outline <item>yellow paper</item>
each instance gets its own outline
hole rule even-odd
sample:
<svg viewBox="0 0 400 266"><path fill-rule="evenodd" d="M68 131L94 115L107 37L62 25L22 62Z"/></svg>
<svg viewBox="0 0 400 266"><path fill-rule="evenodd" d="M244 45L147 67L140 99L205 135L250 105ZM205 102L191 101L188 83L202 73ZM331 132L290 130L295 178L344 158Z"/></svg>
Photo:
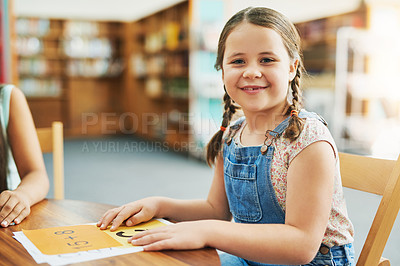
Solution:
<svg viewBox="0 0 400 266"><path fill-rule="evenodd" d="M93 250L105 248L122 246L120 242L117 241L109 235L100 230L96 225L78 225L74 226L69 226L32 230L23 230L23 232L29 239L43 254L50 255L73 253L81 251Z"/></svg>
<svg viewBox="0 0 400 266"><path fill-rule="evenodd" d="M125 247L132 247L132 244L127 242L128 239L134 235L143 231L154 228L162 226L165 226L166 224L161 222L157 220L151 220L151 221L139 224L131 227L123 226L118 227L117 231L112 232L108 229L103 231L114 239L116 240Z"/></svg>

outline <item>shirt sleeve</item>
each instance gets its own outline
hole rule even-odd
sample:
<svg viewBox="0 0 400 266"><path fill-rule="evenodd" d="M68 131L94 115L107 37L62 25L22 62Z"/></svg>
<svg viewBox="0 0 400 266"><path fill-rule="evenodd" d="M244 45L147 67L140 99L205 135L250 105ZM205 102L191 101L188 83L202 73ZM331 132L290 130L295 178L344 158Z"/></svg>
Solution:
<svg viewBox="0 0 400 266"><path fill-rule="evenodd" d="M336 160L337 158L337 150L336 145L331 134L329 130L322 122L315 118L307 118L302 131L299 137L288 145L288 149L287 151L288 153L289 165L293 159L303 150L310 145L316 142L320 141L324 141L328 142L331 146L333 150Z"/></svg>
<svg viewBox="0 0 400 266"><path fill-rule="evenodd" d="M13 85L5 85L2 89L1 95L2 97L2 110L3 108L2 117L3 126L6 130L8 126L9 116L10 100L12 89L13 89Z"/></svg>

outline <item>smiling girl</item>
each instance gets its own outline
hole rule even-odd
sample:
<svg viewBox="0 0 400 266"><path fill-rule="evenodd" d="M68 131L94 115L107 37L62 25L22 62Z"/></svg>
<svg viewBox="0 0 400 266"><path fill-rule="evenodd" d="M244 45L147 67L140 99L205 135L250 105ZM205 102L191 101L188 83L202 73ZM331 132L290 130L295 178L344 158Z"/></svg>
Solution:
<svg viewBox="0 0 400 266"><path fill-rule="evenodd" d="M131 239L132 244L143 246L145 251L167 249L193 249L210 246L225 252L220 254L221 265L354 265L353 228L348 216L342 190L337 149L333 139L322 118L301 108L301 96L300 81L303 71L299 35L293 24L281 14L268 8L247 8L234 15L226 24L220 36L216 69L221 70L225 92L223 121L220 129L210 141L207 151L207 162L215 168L213 182L207 200L177 200L160 197L153 197L133 202L106 212L97 225L103 230L112 222L111 230L115 230L126 218L128 227L158 216L184 222L151 230L138 234ZM232 116L240 108L245 115L232 123Z"/></svg>

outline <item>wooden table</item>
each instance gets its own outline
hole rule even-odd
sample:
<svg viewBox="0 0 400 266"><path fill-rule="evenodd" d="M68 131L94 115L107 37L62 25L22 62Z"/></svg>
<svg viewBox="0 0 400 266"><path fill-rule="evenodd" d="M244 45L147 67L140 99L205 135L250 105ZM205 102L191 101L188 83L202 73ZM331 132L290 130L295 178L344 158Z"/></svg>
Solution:
<svg viewBox="0 0 400 266"><path fill-rule="evenodd" d="M34 260L20 243L12 238L13 232L25 229L34 229L90 223L96 222L105 211L116 206L89 202L70 200L55 200L45 199L31 208L31 213L21 224L0 229L0 265L36 265ZM215 249L207 248L201 250L179 251L145 252L141 252L118 256L97 260L79 263L73 265L174 265L220 265L218 254Z"/></svg>

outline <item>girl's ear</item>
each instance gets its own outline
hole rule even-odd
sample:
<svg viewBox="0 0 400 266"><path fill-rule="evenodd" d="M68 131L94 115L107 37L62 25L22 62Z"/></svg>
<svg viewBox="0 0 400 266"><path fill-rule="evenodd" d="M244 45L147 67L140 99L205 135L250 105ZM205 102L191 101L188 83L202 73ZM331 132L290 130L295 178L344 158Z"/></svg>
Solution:
<svg viewBox="0 0 400 266"><path fill-rule="evenodd" d="M291 65L290 63L289 76L289 81L291 82L295 78L299 61L297 58Z"/></svg>

